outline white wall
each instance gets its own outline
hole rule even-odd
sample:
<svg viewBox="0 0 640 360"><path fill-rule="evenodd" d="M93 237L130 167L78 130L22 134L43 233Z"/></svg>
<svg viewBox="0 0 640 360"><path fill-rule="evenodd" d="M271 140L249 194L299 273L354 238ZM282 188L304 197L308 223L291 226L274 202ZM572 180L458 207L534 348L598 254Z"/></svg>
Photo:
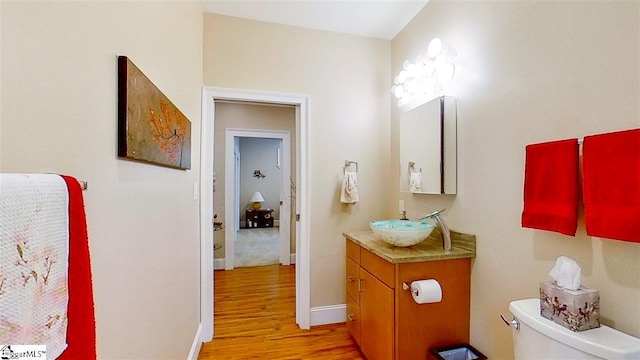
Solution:
<svg viewBox="0 0 640 360"><path fill-rule="evenodd" d="M345 242L342 232L368 228L368 221L382 214L388 193L389 179L385 175L389 167L389 125L390 45L389 41L297 28L210 14L204 14L204 83L208 86L248 89L309 95L309 120L310 214L306 214L310 222L311 284L311 307L344 304ZM339 193L342 177L342 168L346 159L359 161L359 173L361 202L354 206L339 204Z"/></svg>
<svg viewBox="0 0 640 360"><path fill-rule="evenodd" d="M92 263L96 316L98 358L103 359L183 359L187 357L199 323L199 205L193 198L193 184L199 180L199 143L202 73L202 11L198 2L20 2L2 1L1 29L2 33L2 95L0 150L0 172L51 172L68 174L89 182L89 190L84 192ZM192 167L190 172L120 160L116 157L117 103L117 55L127 55L192 122Z"/></svg>
<svg viewBox="0 0 640 360"><path fill-rule="evenodd" d="M500 312L507 315L510 300L538 296L538 283L551 278L547 274L558 256L565 255L576 259L582 267L584 285L601 290L601 322L640 338L640 244L590 237L586 235L581 214L576 238L553 233L522 228L520 224L524 167L524 149L527 144L640 127L640 2L457 2L431 1L392 42L392 76L396 75L405 59L413 59L424 50L430 39L436 36L458 49L455 92L458 102L458 196L442 196L399 194L397 178L391 186L396 195L387 206L389 216L397 212L398 198L405 198L408 215L414 218L432 209L447 208L446 219L451 228L477 235L477 256L472 266L471 343L490 358L501 359L512 358L511 330L499 319ZM394 104L392 112L392 158L398 158L398 112Z"/></svg>

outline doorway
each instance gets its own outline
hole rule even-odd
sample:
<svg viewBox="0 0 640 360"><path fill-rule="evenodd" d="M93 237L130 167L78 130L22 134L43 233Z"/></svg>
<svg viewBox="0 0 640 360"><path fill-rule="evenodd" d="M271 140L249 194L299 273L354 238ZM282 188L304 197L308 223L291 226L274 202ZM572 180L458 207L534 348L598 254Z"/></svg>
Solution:
<svg viewBox="0 0 640 360"><path fill-rule="evenodd" d="M215 100L243 101L257 103L291 105L295 107L296 158L295 165L297 181L295 207L296 220L295 224L296 242L295 250L296 274L296 322L301 329L310 329L310 243L309 204L309 152L308 148L309 128L309 98L305 95L288 94L212 87L203 87L201 133L200 196L201 273L201 301L200 314L201 326L199 330L201 342L209 342L213 337L213 281L213 230L212 221L213 217L214 169L213 163L214 145Z"/></svg>
<svg viewBox="0 0 640 360"><path fill-rule="evenodd" d="M235 266L236 243L241 226L241 213L254 191L263 193L272 201L267 201L273 208L278 207L276 215L279 222L278 260L281 265L290 265L290 253L291 245L290 228L291 200L292 196L290 184L291 180L291 150L289 133L280 131L251 130L241 129L226 129L225 164L225 217L230 225L233 218L233 229L228 225L225 234L225 270L232 270ZM278 179L267 178L267 176L274 177L263 168L254 170L252 178L247 178L247 169L241 170L242 155L241 144L243 140L264 145L267 140L266 147L272 146L272 150L262 156L257 163L279 174ZM271 186L261 184L273 180L277 181L277 188L272 190L278 194L271 194L265 191ZM242 179L253 184L245 189L245 197L241 200ZM259 146L258 151L265 151L264 146Z"/></svg>

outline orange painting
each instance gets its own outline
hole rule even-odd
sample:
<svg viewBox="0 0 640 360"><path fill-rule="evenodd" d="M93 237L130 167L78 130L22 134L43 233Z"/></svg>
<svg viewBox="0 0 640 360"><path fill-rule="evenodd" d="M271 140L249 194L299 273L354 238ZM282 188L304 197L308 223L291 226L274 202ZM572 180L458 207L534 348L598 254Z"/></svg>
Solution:
<svg viewBox="0 0 640 360"><path fill-rule="evenodd" d="M191 123L183 114L126 56L118 56L118 156L127 159L151 163L164 166L181 169L190 169L191 153Z"/></svg>

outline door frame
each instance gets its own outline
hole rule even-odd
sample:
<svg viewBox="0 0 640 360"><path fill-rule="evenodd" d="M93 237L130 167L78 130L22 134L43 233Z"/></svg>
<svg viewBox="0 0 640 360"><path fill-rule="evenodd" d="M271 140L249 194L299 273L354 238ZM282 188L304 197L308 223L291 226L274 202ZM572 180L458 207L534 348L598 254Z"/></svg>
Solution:
<svg viewBox="0 0 640 360"><path fill-rule="evenodd" d="M235 242L237 238L237 227L239 220L240 209L237 199L238 186L240 181L236 169L237 164L236 145L236 139L243 138L266 138L281 141L282 154L282 175L280 187L280 204L279 249L279 263L283 265L290 265L290 220L291 208L289 200L291 167L290 158L290 133L285 131L227 128L225 136L225 217L227 224L231 222L227 219L234 219L233 230L228 225L225 234L225 270L235 269Z"/></svg>
<svg viewBox="0 0 640 360"><path fill-rule="evenodd" d="M296 322L301 329L310 329L310 244L309 193L309 99L307 95L292 94L203 86L202 93L202 115L200 133L200 199L201 289L200 310L201 338L205 343L213 339L213 291L214 273L213 228L212 223L214 208L213 200L214 168L214 144L215 100L247 101L261 103L291 105L295 106L296 127L296 218Z"/></svg>

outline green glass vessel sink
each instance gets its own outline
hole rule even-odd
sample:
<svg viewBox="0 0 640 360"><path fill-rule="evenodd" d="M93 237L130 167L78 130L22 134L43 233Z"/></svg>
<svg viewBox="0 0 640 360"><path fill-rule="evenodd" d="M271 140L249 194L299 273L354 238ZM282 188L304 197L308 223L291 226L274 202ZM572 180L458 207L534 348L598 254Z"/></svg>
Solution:
<svg viewBox="0 0 640 360"><path fill-rule="evenodd" d="M400 247L408 247L419 243L427 238L434 228L434 226L425 221L397 220L378 220L370 222L370 227L374 234L380 239L392 245Z"/></svg>

